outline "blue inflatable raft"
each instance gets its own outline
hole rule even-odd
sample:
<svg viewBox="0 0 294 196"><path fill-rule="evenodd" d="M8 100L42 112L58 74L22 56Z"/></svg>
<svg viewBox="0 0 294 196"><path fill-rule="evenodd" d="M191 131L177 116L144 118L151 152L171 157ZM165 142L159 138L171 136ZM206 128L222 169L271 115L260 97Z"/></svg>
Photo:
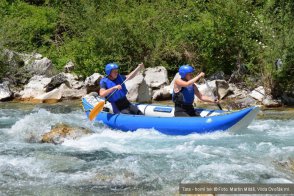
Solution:
<svg viewBox="0 0 294 196"><path fill-rule="evenodd" d="M136 115L116 114L112 113L111 105L108 103L104 105L108 111L101 111L97 116L95 120L97 122L101 122L114 129L118 129L124 131L135 131L138 129L154 129L164 134L173 135L186 135L194 133L207 133L216 131L235 130L246 128L254 119L259 111L259 107L252 107L237 111L232 112L228 112L217 110L195 109L200 115L200 117L174 117L174 108L170 106L166 106L142 104L137 105L144 115ZM103 99L87 95L82 100L83 107L87 116L96 104Z"/></svg>

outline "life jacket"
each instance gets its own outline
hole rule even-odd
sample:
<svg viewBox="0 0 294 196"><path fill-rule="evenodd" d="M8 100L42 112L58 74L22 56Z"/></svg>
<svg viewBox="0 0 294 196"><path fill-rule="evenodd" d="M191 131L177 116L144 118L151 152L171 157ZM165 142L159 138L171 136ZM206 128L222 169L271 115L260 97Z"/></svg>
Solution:
<svg viewBox="0 0 294 196"><path fill-rule="evenodd" d="M117 85L121 85L122 83L122 89L120 90L118 90L112 95L111 94L111 92L108 96L105 97L107 98L110 103L114 103L119 100L125 98L128 91L127 90L125 84L123 84L123 80L121 75L119 74L117 78L115 80L111 80L107 77L103 78L102 81L106 85L106 89L109 89ZM110 98L109 96L111 95L112 96Z"/></svg>
<svg viewBox="0 0 294 196"><path fill-rule="evenodd" d="M177 93L173 92L175 91L173 90L172 98L173 102L177 105L192 105L194 101L194 84L192 84L186 87L182 87L180 91Z"/></svg>

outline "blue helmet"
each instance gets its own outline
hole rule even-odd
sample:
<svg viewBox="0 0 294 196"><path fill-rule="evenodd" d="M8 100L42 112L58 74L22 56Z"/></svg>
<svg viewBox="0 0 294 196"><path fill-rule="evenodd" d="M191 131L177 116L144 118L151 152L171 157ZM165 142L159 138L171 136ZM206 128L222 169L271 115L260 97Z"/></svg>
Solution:
<svg viewBox="0 0 294 196"><path fill-rule="evenodd" d="M194 68L192 66L188 65L182 65L182 67L181 65L179 69L179 73L181 77L181 78L185 78L185 76L189 73L190 73L194 72Z"/></svg>
<svg viewBox="0 0 294 196"><path fill-rule="evenodd" d="M110 63L106 65L105 68L105 72L108 77L113 69L117 69L120 67L116 64L114 63Z"/></svg>

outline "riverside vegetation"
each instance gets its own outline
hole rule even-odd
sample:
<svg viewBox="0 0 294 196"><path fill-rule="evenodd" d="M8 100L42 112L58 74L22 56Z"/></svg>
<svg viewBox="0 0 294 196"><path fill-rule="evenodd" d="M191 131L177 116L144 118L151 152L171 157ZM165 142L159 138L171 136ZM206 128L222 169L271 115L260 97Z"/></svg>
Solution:
<svg viewBox="0 0 294 196"><path fill-rule="evenodd" d="M168 71L170 76L175 74L179 65L188 63L194 65L205 65L207 75L223 70L228 80L248 87L252 89L260 85L264 86L268 94L272 94L276 98L280 97L282 93L293 96L294 76L294 2L290 0L217 0L213 1L191 0L161 0L157 1L127 0L116 0L112 1L90 0L61 1L53 0L1 0L0 5L0 48L6 48L20 52L38 52L52 60L56 69L60 71L68 61L72 61L76 64L75 71L77 75L88 76L96 72L103 73L104 64L114 61L121 65L121 71L126 73L133 69L139 62L144 62L147 67L164 66ZM2 55L0 59L0 81L8 70L12 72Z"/></svg>

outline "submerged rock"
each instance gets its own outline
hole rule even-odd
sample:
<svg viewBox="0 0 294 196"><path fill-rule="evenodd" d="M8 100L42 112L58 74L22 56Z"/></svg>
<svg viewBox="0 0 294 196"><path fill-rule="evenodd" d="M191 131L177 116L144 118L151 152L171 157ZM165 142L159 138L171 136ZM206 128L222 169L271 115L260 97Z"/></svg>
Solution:
<svg viewBox="0 0 294 196"><path fill-rule="evenodd" d="M42 135L42 137L41 142L46 143L48 143L59 144L64 142L64 139L76 139L88 134L92 133L91 132L90 130L82 127L73 127L69 125L61 123L54 126L52 128L49 132Z"/></svg>

